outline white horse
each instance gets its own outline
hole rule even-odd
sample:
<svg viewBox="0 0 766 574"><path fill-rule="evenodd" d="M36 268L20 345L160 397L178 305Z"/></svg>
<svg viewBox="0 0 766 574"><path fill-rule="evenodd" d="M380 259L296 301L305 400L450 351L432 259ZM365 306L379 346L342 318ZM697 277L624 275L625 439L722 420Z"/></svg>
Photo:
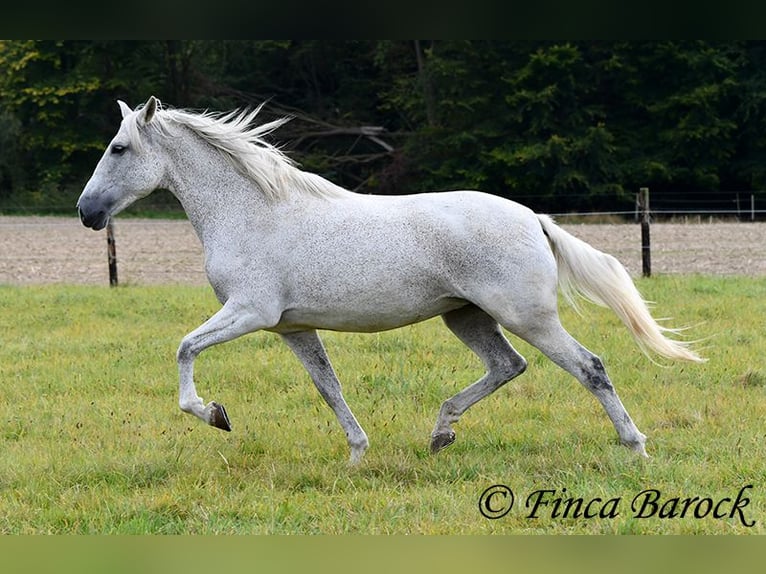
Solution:
<svg viewBox="0 0 766 574"><path fill-rule="evenodd" d="M317 175L302 171L262 138L288 120L282 119L258 126L251 125L259 109L222 115L165 109L152 97L133 111L121 101L122 122L76 204L83 224L97 230L105 227L109 218L159 187L170 190L180 201L204 248L206 274L223 308L182 340L177 355L180 378L179 407L218 429L232 429L224 407L216 402L204 403L195 390L193 367L196 356L206 348L260 329L278 333L302 362L325 401L332 408L346 434L352 463L360 462L369 440L346 402L317 330L372 332L396 328L441 315L447 327L485 363L486 375L442 403L431 438L432 453L455 441L453 426L467 409L524 371L527 363L502 334L501 326L533 345L576 378L600 400L622 443L645 457L645 438L627 413L599 359L570 336L558 320L557 285L571 302L575 294L611 308L625 324L641 348L671 359L702 361L688 344L665 336L676 331L658 326L622 264L564 231L548 218L512 201L471 190L398 196L361 195L343 189Z"/></svg>

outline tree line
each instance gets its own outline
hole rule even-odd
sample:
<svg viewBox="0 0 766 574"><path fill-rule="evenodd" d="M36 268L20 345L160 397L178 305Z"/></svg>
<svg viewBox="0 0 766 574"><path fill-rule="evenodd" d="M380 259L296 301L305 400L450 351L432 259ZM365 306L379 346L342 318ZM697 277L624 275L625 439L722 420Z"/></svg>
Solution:
<svg viewBox="0 0 766 574"><path fill-rule="evenodd" d="M69 209L117 128L120 117L116 98L135 106L152 94L169 106L222 111L264 104L263 120L287 114L294 119L273 136L301 165L359 193L393 194L452 189L479 189L520 201L541 212L630 209L638 187L651 187L653 204L674 193L698 202L722 192L754 192L761 198L766 187L766 43L759 41L568 41L506 41L400 40L390 41L262 40L68 41L0 40L0 209Z"/></svg>

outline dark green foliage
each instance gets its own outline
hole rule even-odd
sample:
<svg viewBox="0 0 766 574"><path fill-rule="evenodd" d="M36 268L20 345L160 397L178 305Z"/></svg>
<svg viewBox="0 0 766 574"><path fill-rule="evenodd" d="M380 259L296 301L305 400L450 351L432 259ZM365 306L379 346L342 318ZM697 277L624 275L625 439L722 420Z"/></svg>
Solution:
<svg viewBox="0 0 766 574"><path fill-rule="evenodd" d="M137 105L153 94L174 107L225 110L268 102L263 116L291 114L295 118L275 136L302 165L358 192L391 194L473 187L518 200L538 210L557 212L599 209L630 210L638 187L650 186L655 204L666 194L682 194L692 200L715 193L760 190L766 183L766 138L761 127L766 119L766 43L758 41L567 42L561 41L252 41L24 41L0 41L0 209L69 210L120 120L115 98ZM382 128L374 138L359 132L362 127Z"/></svg>

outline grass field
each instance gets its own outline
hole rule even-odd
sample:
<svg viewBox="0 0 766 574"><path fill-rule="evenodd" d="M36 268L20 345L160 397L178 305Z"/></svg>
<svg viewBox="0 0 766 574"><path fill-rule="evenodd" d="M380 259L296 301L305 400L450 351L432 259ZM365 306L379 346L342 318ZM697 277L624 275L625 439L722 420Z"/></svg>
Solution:
<svg viewBox="0 0 766 574"><path fill-rule="evenodd" d="M428 453L429 436L440 402L482 374L479 362L436 320L392 332L371 335L324 333L325 343L342 381L347 400L370 437L371 446L362 465L349 469L344 435L297 360L274 334L258 333L206 351L197 359L197 391L226 405L234 429L223 434L178 411L175 354L180 338L219 308L209 289L188 287L0 287L0 533L26 533L766 533L766 365L762 356L766 345L766 279L667 276L637 281L646 298L657 302L655 314L691 326L688 337L700 339L706 365L654 365L642 355L612 313L587 305L584 318L562 307L563 322L576 338L602 357L628 411L648 438L649 460L640 459L618 444L613 428L594 397L534 349L511 338L530 363L526 373L466 413L456 427L457 443L434 457ZM504 517L491 521L479 513L479 496L498 482L513 488L516 504ZM577 517L574 504L566 511L566 498L599 499L588 509L612 516ZM637 516L646 489L658 490L657 514ZM658 517L673 510L672 499L696 498L683 517ZM542 490L549 490L532 519L530 505ZM738 511L732 508L739 492L750 501ZM499 508L506 499L497 495L488 505Z"/></svg>

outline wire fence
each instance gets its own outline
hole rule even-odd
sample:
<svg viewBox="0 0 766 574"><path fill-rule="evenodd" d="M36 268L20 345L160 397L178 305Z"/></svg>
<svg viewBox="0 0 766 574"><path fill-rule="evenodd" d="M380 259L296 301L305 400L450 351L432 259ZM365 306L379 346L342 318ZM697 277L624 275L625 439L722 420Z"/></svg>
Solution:
<svg viewBox="0 0 766 574"><path fill-rule="evenodd" d="M766 192L761 191L741 192L724 191L726 192L693 192L681 193L665 192L651 194L650 218L656 220L680 219L685 221L713 217L724 219L734 219L740 222L766 220ZM592 217L594 221L608 217L615 217L638 222L641 217L641 210L637 193L633 209L580 211L575 212L569 211L556 212L550 214L559 217Z"/></svg>

